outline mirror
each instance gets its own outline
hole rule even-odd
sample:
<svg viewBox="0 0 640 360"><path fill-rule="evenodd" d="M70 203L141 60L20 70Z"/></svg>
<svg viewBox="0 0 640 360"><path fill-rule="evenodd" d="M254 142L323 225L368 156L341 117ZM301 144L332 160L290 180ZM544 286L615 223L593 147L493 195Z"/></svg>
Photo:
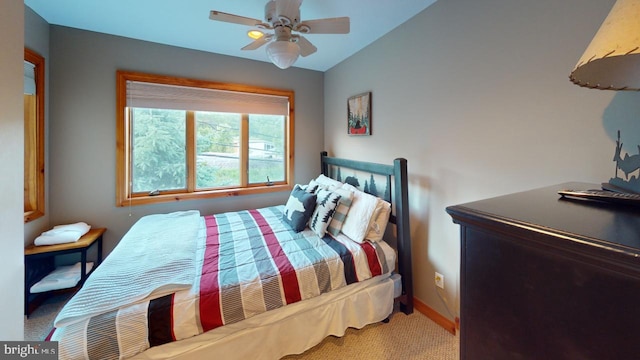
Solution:
<svg viewBox="0 0 640 360"><path fill-rule="evenodd" d="M44 151L44 80L45 66L43 57L25 47L24 54L24 170L24 223L28 222L43 216L45 212L44 175L45 170Z"/></svg>

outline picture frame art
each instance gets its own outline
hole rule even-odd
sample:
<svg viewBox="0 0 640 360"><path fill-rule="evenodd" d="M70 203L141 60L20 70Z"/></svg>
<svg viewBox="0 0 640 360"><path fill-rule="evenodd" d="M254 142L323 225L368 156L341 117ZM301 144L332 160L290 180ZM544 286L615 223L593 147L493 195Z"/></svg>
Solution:
<svg viewBox="0 0 640 360"><path fill-rule="evenodd" d="M371 92L367 92L353 96L348 99L347 107L348 113L347 125L348 135L361 136L366 136L371 135Z"/></svg>

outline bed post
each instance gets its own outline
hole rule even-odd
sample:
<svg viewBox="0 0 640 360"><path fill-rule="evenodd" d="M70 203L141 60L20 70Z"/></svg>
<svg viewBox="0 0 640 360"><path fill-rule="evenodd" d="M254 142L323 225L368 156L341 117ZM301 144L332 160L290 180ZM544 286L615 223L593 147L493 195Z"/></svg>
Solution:
<svg viewBox="0 0 640 360"><path fill-rule="evenodd" d="M399 271L401 275L403 292L400 307L401 311L406 314L411 314L413 311L413 294L412 271L411 241L409 219L408 196L407 160L403 158L398 158L394 160L394 177L396 214L397 224L397 248L399 255L398 263Z"/></svg>
<svg viewBox="0 0 640 360"><path fill-rule="evenodd" d="M325 157L328 156L328 152L326 151L322 151L321 154L321 171L323 175L328 176L329 176L328 171L328 165L324 160Z"/></svg>

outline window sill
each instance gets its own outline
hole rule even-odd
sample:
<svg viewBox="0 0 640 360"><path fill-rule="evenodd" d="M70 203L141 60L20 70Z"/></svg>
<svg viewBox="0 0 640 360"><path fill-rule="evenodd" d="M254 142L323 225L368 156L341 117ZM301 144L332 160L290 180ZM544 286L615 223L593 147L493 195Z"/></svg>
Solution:
<svg viewBox="0 0 640 360"><path fill-rule="evenodd" d="M149 196L135 196L131 198L126 198L118 202L117 206L121 207L142 205L158 203L174 202L183 201L209 199L214 198L250 195L265 193L273 193L278 192L291 191L292 186L285 184L267 186L260 186L245 188L225 189L206 191L202 191L190 193L172 193Z"/></svg>

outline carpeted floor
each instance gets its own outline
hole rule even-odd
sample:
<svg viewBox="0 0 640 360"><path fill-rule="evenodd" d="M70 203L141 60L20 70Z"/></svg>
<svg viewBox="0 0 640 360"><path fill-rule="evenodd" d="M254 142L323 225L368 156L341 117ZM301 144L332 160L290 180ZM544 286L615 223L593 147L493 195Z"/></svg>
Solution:
<svg viewBox="0 0 640 360"><path fill-rule="evenodd" d="M349 328L344 337L329 336L320 344L300 355L293 355L283 358L287 360L302 359L306 360L345 359L360 360L422 359L439 360L459 360L459 337L452 335L441 327L417 311L408 316L395 311L390 318L389 323L377 323L369 325L359 330ZM64 294L54 296L46 301L32 313L25 323L24 335L26 340L42 340L48 335L55 317L62 306L68 299L71 294Z"/></svg>
<svg viewBox="0 0 640 360"><path fill-rule="evenodd" d="M298 359L311 360L340 359L363 360L427 359L432 360L459 360L459 337L451 334L419 312L415 312L409 316L398 312L393 313L388 324L378 323L369 325L360 330L349 328L343 337L328 337L320 344L300 355L288 356L283 359L290 360Z"/></svg>
<svg viewBox="0 0 640 360"><path fill-rule="evenodd" d="M73 294L73 292L66 292L53 295L46 300L30 314L30 316L24 320L24 340L43 341L52 329L54 319L61 308L69 299Z"/></svg>

